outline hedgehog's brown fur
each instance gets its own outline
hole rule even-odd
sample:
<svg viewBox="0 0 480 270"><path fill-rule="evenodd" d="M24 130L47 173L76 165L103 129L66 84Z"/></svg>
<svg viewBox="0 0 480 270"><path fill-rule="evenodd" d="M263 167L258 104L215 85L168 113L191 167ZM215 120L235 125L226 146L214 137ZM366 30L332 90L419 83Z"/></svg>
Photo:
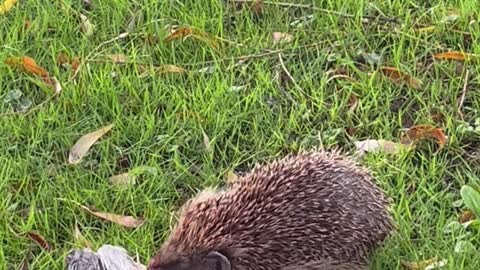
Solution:
<svg viewBox="0 0 480 270"><path fill-rule="evenodd" d="M161 248L151 260L149 269L174 270L290 270L365 269L370 252L381 244L393 228L393 221L387 209L389 201L382 191L375 185L374 180L368 171L356 165L353 161L337 152L312 151L289 156L266 165L258 166L246 175L240 178L227 190L220 192L206 191L186 203L181 212L179 222ZM212 251L221 256L210 256Z"/></svg>

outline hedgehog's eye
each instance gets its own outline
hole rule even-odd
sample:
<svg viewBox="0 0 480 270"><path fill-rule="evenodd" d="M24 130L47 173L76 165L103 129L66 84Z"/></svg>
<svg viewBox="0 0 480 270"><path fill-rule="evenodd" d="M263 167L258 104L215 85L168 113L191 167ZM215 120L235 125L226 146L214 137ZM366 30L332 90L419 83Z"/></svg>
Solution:
<svg viewBox="0 0 480 270"><path fill-rule="evenodd" d="M212 269L210 270L231 270L231 264L229 259L224 255L216 251L211 251L205 258L207 265L210 265Z"/></svg>

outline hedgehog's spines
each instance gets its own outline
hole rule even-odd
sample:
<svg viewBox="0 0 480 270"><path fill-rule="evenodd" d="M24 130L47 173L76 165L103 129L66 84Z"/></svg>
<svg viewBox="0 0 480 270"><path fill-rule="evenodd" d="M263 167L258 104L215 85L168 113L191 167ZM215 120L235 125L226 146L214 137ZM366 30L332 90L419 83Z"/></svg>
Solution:
<svg viewBox="0 0 480 270"><path fill-rule="evenodd" d="M250 172L242 176L227 190L220 192L209 190L200 193L189 201L182 207L177 225L156 256L155 262L160 268L152 267L148 269L181 270L189 270L189 265L198 265L198 270L219 270L205 260L206 256L212 252L217 252L228 258L232 270L272 270L277 269L288 270L292 269L307 270L348 269L363 269L370 252L380 245L389 234L393 227L393 220L388 210L390 201L381 189L375 183L370 171L362 167L350 156L341 154L339 150L328 151L301 151L264 164L256 164Z"/></svg>

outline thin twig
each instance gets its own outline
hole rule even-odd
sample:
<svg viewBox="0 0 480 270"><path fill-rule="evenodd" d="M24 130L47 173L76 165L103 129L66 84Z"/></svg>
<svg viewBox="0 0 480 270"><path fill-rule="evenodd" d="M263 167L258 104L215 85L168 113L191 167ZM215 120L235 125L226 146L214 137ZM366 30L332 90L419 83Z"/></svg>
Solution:
<svg viewBox="0 0 480 270"><path fill-rule="evenodd" d="M253 59L273 57L280 53L287 51L303 49L308 48L315 47L327 42L326 39L325 41L313 43L296 47L284 48L261 53L257 53L232 57L228 57L215 60L210 60L201 62L193 63L184 63L178 64L183 67L183 66L187 67L188 66L195 66L211 64L219 62L223 62L228 60L239 61L244 61Z"/></svg>
<svg viewBox="0 0 480 270"><path fill-rule="evenodd" d="M355 18L355 15L327 9L316 7L312 4L304 4L290 3L282 2L266 1L262 1L263 4L269 5L273 5L282 7L287 8L299 8L310 9L316 11L322 12L324 13L337 15L346 18ZM398 21L397 18L380 17L365 15L361 17L365 19L373 20L377 19L384 22L391 22L395 23ZM240 3L244 3L251 4L256 0L231 0L233 2Z"/></svg>
<svg viewBox="0 0 480 270"><path fill-rule="evenodd" d="M107 44L114 42L120 39L122 39L128 36L130 34L127 32L123 32L125 33L122 33L116 37L112 39L105 41L101 43L96 47L85 57L83 61L81 61L78 67L75 71L73 75L71 76L67 82L68 83L74 80L78 74L81 68L85 63L89 61L93 54L97 52L100 48Z"/></svg>
<svg viewBox="0 0 480 270"><path fill-rule="evenodd" d="M458 112L463 121L463 119L464 117L461 109L463 106L465 99L467 91L468 85L469 73L469 69L467 68L465 73L464 82L464 83L461 96L459 99L457 107Z"/></svg>
<svg viewBox="0 0 480 270"><path fill-rule="evenodd" d="M286 67L282 58L281 53L278 53L278 56L280 64L283 70L287 76L293 83L297 89L298 89L300 93L307 97L308 97L312 98L306 94L306 93L299 85L293 77Z"/></svg>

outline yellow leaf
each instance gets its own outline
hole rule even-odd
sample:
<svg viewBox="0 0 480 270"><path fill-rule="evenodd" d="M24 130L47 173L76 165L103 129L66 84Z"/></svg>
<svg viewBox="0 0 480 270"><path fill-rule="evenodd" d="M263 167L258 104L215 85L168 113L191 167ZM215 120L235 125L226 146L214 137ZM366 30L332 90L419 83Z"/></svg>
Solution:
<svg viewBox="0 0 480 270"><path fill-rule="evenodd" d="M173 65L163 65L165 66L160 66L155 68L157 73L161 73L159 74L166 73L185 73L186 71L186 70L180 67Z"/></svg>
<svg viewBox="0 0 480 270"><path fill-rule="evenodd" d="M401 261L402 265L404 265L407 269L412 270L418 270L433 269L444 266L446 264L446 260L439 261L437 257L433 257L433 258L422 261L416 262Z"/></svg>
<svg viewBox="0 0 480 270"><path fill-rule="evenodd" d="M110 124L95 131L87 134L81 137L75 144L71 149L69 154L68 161L71 164L78 164L87 153L93 144L101 138L105 134L112 129L114 125Z"/></svg>
<svg viewBox="0 0 480 270"><path fill-rule="evenodd" d="M450 60L467 61L476 56L471 54L458 51L449 51L451 52L439 53L434 55L434 58L438 60Z"/></svg>
<svg viewBox="0 0 480 270"><path fill-rule="evenodd" d="M3 14L11 10L17 1L18 0L7 0L0 4L0 14Z"/></svg>
<svg viewBox="0 0 480 270"><path fill-rule="evenodd" d="M136 218L131 216L124 216L106 212L102 212L94 211L85 206L81 205L81 206L84 210L97 217L105 220L110 221L116 224L123 226L127 228L136 228L142 226L144 223L144 219L140 218Z"/></svg>
<svg viewBox="0 0 480 270"><path fill-rule="evenodd" d="M229 183L233 183L237 181L239 177L235 173L233 170L229 170L226 174L226 182Z"/></svg>
<svg viewBox="0 0 480 270"><path fill-rule="evenodd" d="M415 30L416 32L423 33L428 33L433 32L436 28L436 26L426 26L428 27L424 27L416 29Z"/></svg>
<svg viewBox="0 0 480 270"><path fill-rule="evenodd" d="M418 89L421 87L422 83L417 79L393 67L381 67L380 70L382 74L394 82L399 84L404 83L414 88Z"/></svg>

